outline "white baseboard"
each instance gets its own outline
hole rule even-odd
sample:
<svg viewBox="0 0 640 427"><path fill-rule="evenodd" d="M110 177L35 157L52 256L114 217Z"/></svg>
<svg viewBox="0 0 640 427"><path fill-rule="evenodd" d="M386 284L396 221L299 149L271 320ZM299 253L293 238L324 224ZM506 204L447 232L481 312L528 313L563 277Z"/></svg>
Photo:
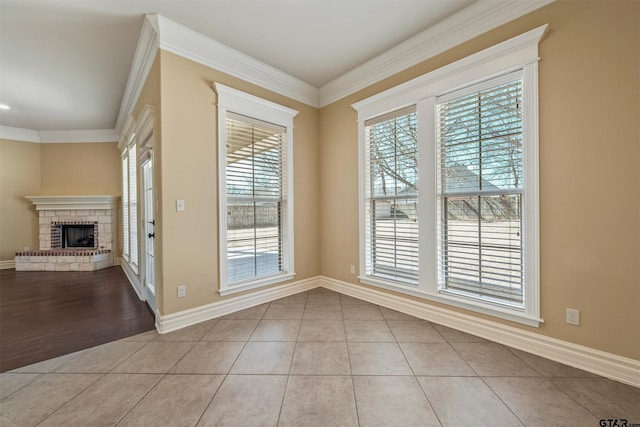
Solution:
<svg viewBox="0 0 640 427"><path fill-rule="evenodd" d="M121 257L117 257L116 256L114 265L119 266L123 264L123 258Z"/></svg>
<svg viewBox="0 0 640 427"><path fill-rule="evenodd" d="M127 262L122 260L122 258L119 259L121 260L120 265L126 276L140 300L144 301L145 299L144 294L144 290L137 276L129 266Z"/></svg>
<svg viewBox="0 0 640 427"><path fill-rule="evenodd" d="M15 260L3 260L5 261L0 261L0 270L5 269L11 269L15 268Z"/></svg>
<svg viewBox="0 0 640 427"><path fill-rule="evenodd" d="M159 315L156 319L156 327L161 334L180 329L201 322L212 319L244 309L311 289L319 286L319 277L313 277L250 293L244 295L226 298L220 301L191 309L167 315Z"/></svg>
<svg viewBox="0 0 640 427"><path fill-rule="evenodd" d="M318 278L320 286L357 298L468 333L580 369L640 388L640 361L624 357L534 333L510 326L476 317L369 288L322 276Z"/></svg>

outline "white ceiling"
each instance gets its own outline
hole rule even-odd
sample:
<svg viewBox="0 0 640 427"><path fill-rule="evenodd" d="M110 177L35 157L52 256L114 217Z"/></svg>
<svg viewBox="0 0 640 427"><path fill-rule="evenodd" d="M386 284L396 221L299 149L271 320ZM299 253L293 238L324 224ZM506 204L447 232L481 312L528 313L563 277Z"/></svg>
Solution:
<svg viewBox="0 0 640 427"><path fill-rule="evenodd" d="M90 1L36 0L0 0L0 102L12 106L10 111L0 110L0 125L37 130L114 129L145 12L157 13L277 68L314 86L320 87L370 59L472 4L476 0L432 0L410 1L388 0L366 1L355 0L329 1L292 0L286 1L148 0L128 1L114 0Z"/></svg>

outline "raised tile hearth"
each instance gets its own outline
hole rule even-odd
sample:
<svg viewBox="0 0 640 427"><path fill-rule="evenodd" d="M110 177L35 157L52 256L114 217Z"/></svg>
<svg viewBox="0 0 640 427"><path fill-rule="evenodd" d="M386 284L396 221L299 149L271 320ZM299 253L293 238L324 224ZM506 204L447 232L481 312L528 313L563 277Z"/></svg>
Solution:
<svg viewBox="0 0 640 427"><path fill-rule="evenodd" d="M16 271L92 271L113 266L115 262L114 252L116 245L118 196L103 195L105 196L27 196L36 206L39 216L39 251L17 252L14 260ZM91 237L92 247L71 247L72 243L66 242L62 235L62 227L72 225L93 226Z"/></svg>

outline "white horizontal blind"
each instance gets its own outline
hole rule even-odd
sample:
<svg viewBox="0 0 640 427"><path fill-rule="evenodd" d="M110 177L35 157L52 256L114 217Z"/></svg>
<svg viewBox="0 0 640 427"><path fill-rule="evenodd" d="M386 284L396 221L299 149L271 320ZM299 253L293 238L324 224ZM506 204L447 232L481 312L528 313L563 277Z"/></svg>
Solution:
<svg viewBox="0 0 640 427"><path fill-rule="evenodd" d="M286 185L284 172L286 159L285 155L286 129L282 127L233 113L227 113L226 124L226 195L227 217L227 280L230 285L249 281L282 273L285 269L284 265L283 228L286 214L284 192Z"/></svg>
<svg viewBox="0 0 640 427"><path fill-rule="evenodd" d="M128 198L129 190L129 181L128 177L129 171L129 160L128 153L125 149L122 159L122 206L123 210L122 214L123 222L123 256L128 259L130 253L129 242L129 196Z"/></svg>
<svg viewBox="0 0 640 427"><path fill-rule="evenodd" d="M365 155L366 159L365 198L365 227L366 275L398 281L412 285L417 285L418 277L418 240L417 193L418 174L417 170L417 121L415 107L409 107L365 122Z"/></svg>
<svg viewBox="0 0 640 427"><path fill-rule="evenodd" d="M453 94L447 95L437 99L437 143L439 196L438 200L439 230L438 242L439 256L438 262L440 289L492 302L520 307L524 304L522 212L523 190L523 160L522 81L519 72L486 82Z"/></svg>
<svg viewBox="0 0 640 427"><path fill-rule="evenodd" d="M137 223L138 219L137 208L137 171L136 167L137 153L136 144L134 143L129 146L129 200L130 220L129 224L130 230L130 262L136 266L138 263L138 228Z"/></svg>

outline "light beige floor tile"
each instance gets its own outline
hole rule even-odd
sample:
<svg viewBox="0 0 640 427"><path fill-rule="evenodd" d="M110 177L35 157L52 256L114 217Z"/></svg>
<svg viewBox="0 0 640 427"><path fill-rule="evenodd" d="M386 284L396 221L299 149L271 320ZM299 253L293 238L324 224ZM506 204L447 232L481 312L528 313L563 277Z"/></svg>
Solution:
<svg viewBox="0 0 640 427"><path fill-rule="evenodd" d="M604 378L565 378L561 379L551 379L551 381L592 413L599 419L607 418L622 418L626 419L631 423L638 423L640 420L640 389L623 384Z"/></svg>
<svg viewBox="0 0 640 427"><path fill-rule="evenodd" d="M360 304L356 305L343 305L343 315L345 320L384 320L380 311L377 306L371 305L363 305Z"/></svg>
<svg viewBox="0 0 640 427"><path fill-rule="evenodd" d="M362 304L369 304L369 303L360 299L341 294L340 297L341 302L343 305Z"/></svg>
<svg viewBox="0 0 640 427"><path fill-rule="evenodd" d="M344 323L347 341L354 342L395 342L395 339L385 321L381 320L377 321L373 320L345 320Z"/></svg>
<svg viewBox="0 0 640 427"><path fill-rule="evenodd" d="M413 316L383 307L379 307L379 309L386 320L421 320Z"/></svg>
<svg viewBox="0 0 640 427"><path fill-rule="evenodd" d="M400 343L400 346L408 361L415 375L438 376L476 376L476 373L448 343Z"/></svg>
<svg viewBox="0 0 640 427"><path fill-rule="evenodd" d="M199 341L220 319L214 319L212 320L206 321L168 333L159 335L154 341L158 342L177 341L185 341L190 342Z"/></svg>
<svg viewBox="0 0 640 427"><path fill-rule="evenodd" d="M30 373L10 373L7 372L0 374L0 400L24 387L39 377L42 374Z"/></svg>
<svg viewBox="0 0 640 427"><path fill-rule="evenodd" d="M226 374L234 363L244 346L244 342L207 342L203 341L198 343L171 369L170 373L191 374Z"/></svg>
<svg viewBox="0 0 640 427"><path fill-rule="evenodd" d="M269 306L269 302L265 304L262 304L257 306L242 310L230 314L223 317L223 319L232 319L255 320L260 320Z"/></svg>
<svg viewBox="0 0 640 427"><path fill-rule="evenodd" d="M158 337L160 334L156 331L158 330L153 329L153 330L145 332L139 334L124 338L118 341L141 341L146 342L151 341Z"/></svg>
<svg viewBox="0 0 640 427"><path fill-rule="evenodd" d="M290 376L288 382L278 426L286 427L291 426L303 426L307 427L314 426L358 426L355 402L351 377L345 376Z"/></svg>
<svg viewBox="0 0 640 427"><path fill-rule="evenodd" d="M106 373L125 360L146 345L148 342L129 342L117 341L102 345L86 350L81 354L62 365L54 371L64 373Z"/></svg>
<svg viewBox="0 0 640 427"><path fill-rule="evenodd" d="M113 373L166 373L192 348L195 343L191 342L151 342L112 370Z"/></svg>
<svg viewBox="0 0 640 427"><path fill-rule="evenodd" d="M231 369L230 374L288 374L290 369L291 362L296 342L248 342Z"/></svg>
<svg viewBox="0 0 640 427"><path fill-rule="evenodd" d="M23 367L15 369L9 372L16 373L46 373L53 372L56 368L82 354L85 350L80 351L61 356L47 360Z"/></svg>
<svg viewBox="0 0 640 427"><path fill-rule="evenodd" d="M287 376L270 375L266 376L254 375L244 375L238 376L228 375L199 422L197 426L241 426L246 427L261 426L276 426L278 419L287 382Z"/></svg>
<svg viewBox="0 0 640 427"><path fill-rule="evenodd" d="M502 345L494 343L450 343L476 372L479 376L540 376L540 375Z"/></svg>
<svg viewBox="0 0 640 427"><path fill-rule="evenodd" d="M29 426L35 426L60 407L80 393L101 377L97 374L48 374L41 377L4 399L0 403L0 423L3 427L18 426L22 427Z"/></svg>
<svg viewBox="0 0 640 427"><path fill-rule="evenodd" d="M166 375L118 425L119 427L158 426L186 427L195 425L205 410L225 376L196 375Z"/></svg>
<svg viewBox="0 0 640 427"><path fill-rule="evenodd" d="M333 292L309 292L307 299L307 305L324 304L340 304L340 294Z"/></svg>
<svg viewBox="0 0 640 427"><path fill-rule="evenodd" d="M598 420L584 408L546 379L540 378L520 378L511 377L507 378L485 378L486 382L501 399L526 426L598 426Z"/></svg>
<svg viewBox="0 0 640 427"><path fill-rule="evenodd" d="M355 376L353 379L360 427L375 426L414 426L419 427L436 426L440 425L420 386L414 377L370 376Z"/></svg>
<svg viewBox="0 0 640 427"><path fill-rule="evenodd" d="M352 375L412 375L412 371L407 363L403 354L396 343L348 343L349 356L352 370Z"/></svg>
<svg viewBox="0 0 640 427"><path fill-rule="evenodd" d="M443 427L472 426L498 426L503 427L522 426L522 424L481 379L472 377L417 377Z"/></svg>
<svg viewBox="0 0 640 427"><path fill-rule="evenodd" d="M202 339L202 341L247 341L253 332L259 321L257 320L231 320L221 319Z"/></svg>
<svg viewBox="0 0 640 427"><path fill-rule="evenodd" d="M578 378L582 377L587 378L595 378L597 376L588 372L578 369L556 362L522 351L511 348L507 348L544 377L573 378Z"/></svg>
<svg viewBox="0 0 640 427"><path fill-rule="evenodd" d="M114 425L127 414L162 377L161 375L151 375L129 374L125 375L115 374L107 374L101 378L57 411L43 422L40 426L107 426Z"/></svg>
<svg viewBox="0 0 640 427"><path fill-rule="evenodd" d="M304 312L305 304L272 304L267 310L264 315L262 319L302 319L303 313Z"/></svg>
<svg viewBox="0 0 640 427"><path fill-rule="evenodd" d="M296 341L301 322L301 320L261 320L251 336L249 341ZM281 305L284 307L288 307L290 305Z"/></svg>
<svg viewBox="0 0 640 427"><path fill-rule="evenodd" d="M396 320L388 320L387 322L393 334L398 342L425 342L430 343L441 342L445 342L445 340L434 328L429 322L418 320L414 321Z"/></svg>
<svg viewBox="0 0 640 427"><path fill-rule="evenodd" d="M281 298L272 302L272 304L305 304L307 299L307 292L302 292L297 294L291 295L287 297Z"/></svg>
<svg viewBox="0 0 640 427"><path fill-rule="evenodd" d="M300 329L298 337L298 341L345 341L345 330L343 321L339 320L303 320Z"/></svg>
<svg viewBox="0 0 640 427"><path fill-rule="evenodd" d="M341 305L337 304L330 305L326 304L321 305L307 305L303 315L303 319L308 320L342 320L343 318Z"/></svg>
<svg viewBox="0 0 640 427"><path fill-rule="evenodd" d="M351 375L346 343L342 342L298 342L296 346L291 367L291 375Z"/></svg>
<svg viewBox="0 0 640 427"><path fill-rule="evenodd" d="M318 293L333 294L340 295L340 293L334 291L324 287L317 287L308 291L308 294L320 294Z"/></svg>

